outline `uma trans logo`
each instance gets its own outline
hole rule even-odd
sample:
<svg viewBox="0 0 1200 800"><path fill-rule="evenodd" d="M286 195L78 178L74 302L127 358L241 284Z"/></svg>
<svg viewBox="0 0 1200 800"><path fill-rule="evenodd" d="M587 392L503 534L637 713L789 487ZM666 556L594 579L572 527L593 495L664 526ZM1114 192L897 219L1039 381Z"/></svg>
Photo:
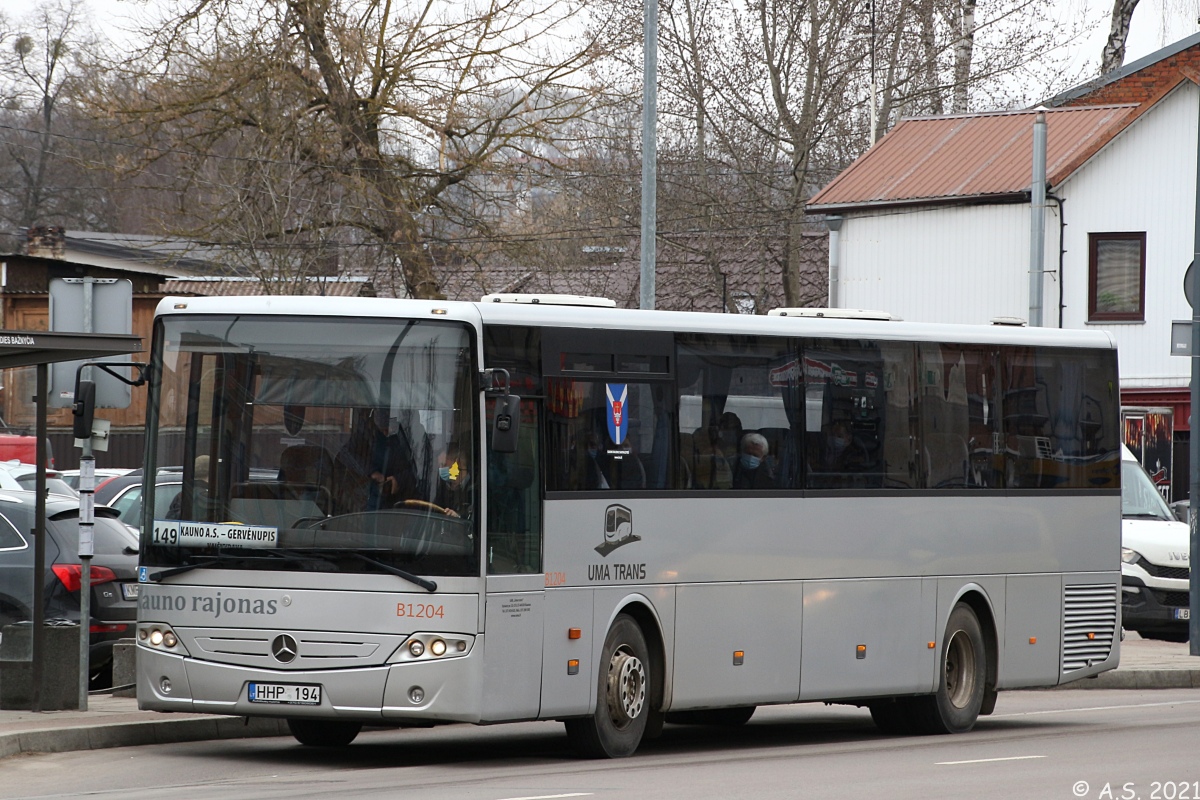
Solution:
<svg viewBox="0 0 1200 800"><path fill-rule="evenodd" d="M604 541L594 549L604 557L623 545L642 540L641 537L633 533L632 518L632 511L626 507L618 504L608 505L605 512Z"/></svg>

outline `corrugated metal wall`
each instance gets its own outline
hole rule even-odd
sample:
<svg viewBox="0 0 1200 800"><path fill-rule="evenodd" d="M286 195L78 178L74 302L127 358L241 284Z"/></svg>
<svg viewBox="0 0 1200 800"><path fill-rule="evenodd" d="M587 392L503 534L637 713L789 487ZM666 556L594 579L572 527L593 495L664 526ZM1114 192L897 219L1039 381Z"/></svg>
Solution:
<svg viewBox="0 0 1200 800"><path fill-rule="evenodd" d="M1200 89L1186 81L1061 186L1067 220L1065 282L1066 303L1065 326L1075 328L1094 327L1110 331L1118 343L1122 386L1187 386L1190 367L1188 359L1170 356L1170 321L1192 318L1183 291L1183 275L1193 256L1193 236L1196 194L1197 105ZM1145 322L1088 324L1088 233L1146 231Z"/></svg>
<svg viewBox="0 0 1200 800"><path fill-rule="evenodd" d="M841 233L842 279L842 303L846 307L884 310L911 321L982 324L997 316L1028 317L1029 206L1025 204L897 209L847 217Z"/></svg>

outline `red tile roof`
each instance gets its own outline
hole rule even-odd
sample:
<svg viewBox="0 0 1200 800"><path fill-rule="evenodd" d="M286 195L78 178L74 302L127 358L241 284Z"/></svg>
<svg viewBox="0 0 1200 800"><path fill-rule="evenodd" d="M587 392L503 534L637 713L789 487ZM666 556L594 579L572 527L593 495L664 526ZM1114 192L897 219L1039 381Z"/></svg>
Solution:
<svg viewBox="0 0 1200 800"><path fill-rule="evenodd" d="M936 202L961 202L979 199L1019 201L1027 199L1032 180L1032 129L1036 110L901 120L895 128L810 200L806 210L812 213L832 213L853 208ZM1133 104L1047 109L1047 175L1050 186L1061 182L1135 119L1146 108Z"/></svg>

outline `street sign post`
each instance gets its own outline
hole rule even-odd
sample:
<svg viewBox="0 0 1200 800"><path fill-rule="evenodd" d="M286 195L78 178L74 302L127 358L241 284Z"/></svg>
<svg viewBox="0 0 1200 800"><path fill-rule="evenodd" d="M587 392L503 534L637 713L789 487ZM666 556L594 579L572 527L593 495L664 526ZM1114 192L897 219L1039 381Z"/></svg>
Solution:
<svg viewBox="0 0 1200 800"><path fill-rule="evenodd" d="M49 325L52 331L115 334L130 334L132 330L132 282L126 279L85 277L81 278L55 278L50 281ZM130 370L126 367L119 370L124 379L89 368L83 378L94 380L96 385L95 408L127 408L131 402L131 390L128 381ZM73 408L77 369L83 361L51 363L49 407ZM126 360L128 356L118 356L106 360Z"/></svg>

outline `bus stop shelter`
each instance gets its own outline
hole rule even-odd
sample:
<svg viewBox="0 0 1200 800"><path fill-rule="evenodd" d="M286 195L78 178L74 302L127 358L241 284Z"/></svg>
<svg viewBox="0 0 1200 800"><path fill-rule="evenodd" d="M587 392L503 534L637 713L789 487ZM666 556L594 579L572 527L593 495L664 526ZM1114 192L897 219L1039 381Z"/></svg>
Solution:
<svg viewBox="0 0 1200 800"><path fill-rule="evenodd" d="M30 659L32 711L41 711L41 678L45 673L43 666L45 607L45 530L47 411L49 364L68 361L89 361L104 357L134 353L141 350L141 338L135 335L3 330L0 334L0 369L29 366L36 366L36 393L30 400L36 407L37 468L35 525L31 533L34 540L34 552L32 621L33 625ZM89 625L88 621L81 619L81 625Z"/></svg>

